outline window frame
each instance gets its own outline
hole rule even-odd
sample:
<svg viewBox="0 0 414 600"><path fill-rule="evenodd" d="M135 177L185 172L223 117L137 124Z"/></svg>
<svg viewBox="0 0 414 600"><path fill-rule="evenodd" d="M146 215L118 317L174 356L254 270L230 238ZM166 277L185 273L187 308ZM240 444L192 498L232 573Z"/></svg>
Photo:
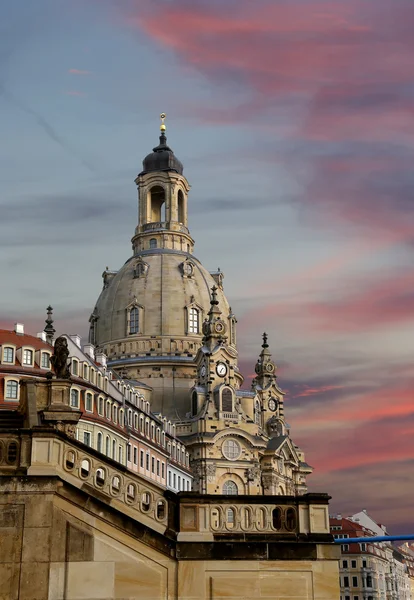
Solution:
<svg viewBox="0 0 414 600"><path fill-rule="evenodd" d="M41 368L46 369L50 369L50 360L51 356L50 353L43 351L41 351L40 361L41 365L40 364ZM45 361L44 362L44 357L47 357L47 361L47 365L43 364Z"/></svg>
<svg viewBox="0 0 414 600"><path fill-rule="evenodd" d="M19 400L19 381L18 379L10 378L5 378L4 381L4 397L5 401L11 401L18 402ZM12 396L8 395L7 389L10 384L16 384L12 386L14 387L12 388L16 390L16 396Z"/></svg>
<svg viewBox="0 0 414 600"><path fill-rule="evenodd" d="M237 483L230 479L224 482L222 490L223 495L239 495ZM230 489L232 490L230 491L226 491Z"/></svg>
<svg viewBox="0 0 414 600"><path fill-rule="evenodd" d="M15 364L16 350L16 348L12 346L3 346L2 349L2 363L7 364ZM6 351L11 351L12 355L12 360L7 360L5 357Z"/></svg>
<svg viewBox="0 0 414 600"><path fill-rule="evenodd" d="M85 393L84 407L86 412L93 413L94 409L93 395L91 392L87 391ZM88 408L88 401L90 398L90 408Z"/></svg>
<svg viewBox="0 0 414 600"><path fill-rule="evenodd" d="M200 332L199 322L200 320L200 312L198 308L194 307L190 307L188 310L188 333L191 334L199 334Z"/></svg>
<svg viewBox="0 0 414 600"><path fill-rule="evenodd" d="M29 348L22 348L22 366L34 367L34 353L33 349ZM30 354L31 360L32 361L28 362L27 363L26 356Z"/></svg>
<svg viewBox="0 0 414 600"><path fill-rule="evenodd" d="M79 409L80 407L80 392L79 388L75 387L72 387L70 391L70 407L73 408ZM76 400L77 398L76 404L74 403L73 398L76 393Z"/></svg>

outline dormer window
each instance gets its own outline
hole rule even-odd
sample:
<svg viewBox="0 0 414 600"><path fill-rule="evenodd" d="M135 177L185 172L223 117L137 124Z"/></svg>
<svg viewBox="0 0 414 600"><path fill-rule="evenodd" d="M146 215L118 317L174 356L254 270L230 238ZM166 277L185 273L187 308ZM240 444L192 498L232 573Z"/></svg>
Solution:
<svg viewBox="0 0 414 600"><path fill-rule="evenodd" d="M143 307L137 304L136 299L126 308L126 331L127 335L134 335L142 333L143 313Z"/></svg>
<svg viewBox="0 0 414 600"><path fill-rule="evenodd" d="M88 366L85 364L84 363L83 370L83 378L87 380L88 378Z"/></svg>
<svg viewBox="0 0 414 600"><path fill-rule="evenodd" d="M71 407L78 408L79 408L79 392L77 389L73 389L71 390L70 403Z"/></svg>
<svg viewBox="0 0 414 600"><path fill-rule="evenodd" d="M78 376L79 370L79 364L77 360L76 359L72 359L72 366L71 364L72 369L72 373L74 376Z"/></svg>
<svg viewBox="0 0 414 600"><path fill-rule="evenodd" d="M92 393L87 392L85 398L85 410L88 412L93 412L93 398Z"/></svg>
<svg viewBox="0 0 414 600"><path fill-rule="evenodd" d="M10 347L5 347L3 350L3 362L6 363L14 363L14 348Z"/></svg>
<svg viewBox="0 0 414 600"><path fill-rule="evenodd" d="M23 357L22 364L28 366L33 366L33 351L31 350L26 349L24 350L23 351Z"/></svg>
<svg viewBox="0 0 414 600"><path fill-rule="evenodd" d="M44 368L49 368L50 364L50 355L47 353L46 352L42 352L41 357L41 367Z"/></svg>
<svg viewBox="0 0 414 600"><path fill-rule="evenodd" d="M189 333L193 333L198 334L199 332L199 313L198 309L194 308L190 308L189 311Z"/></svg>

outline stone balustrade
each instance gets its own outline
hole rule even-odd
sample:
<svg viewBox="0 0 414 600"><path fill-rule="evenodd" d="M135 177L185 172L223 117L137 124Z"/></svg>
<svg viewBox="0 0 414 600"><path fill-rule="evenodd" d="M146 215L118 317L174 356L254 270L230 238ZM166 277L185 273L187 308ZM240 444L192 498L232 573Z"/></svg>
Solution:
<svg viewBox="0 0 414 600"><path fill-rule="evenodd" d="M324 494L306 494L302 496L225 496L180 494L180 532L178 536L178 541L207 541L225 537L238 537L248 535L254 535L255 539L261 535L275 539L294 539L312 534L330 535L328 505L328 496Z"/></svg>
<svg viewBox="0 0 414 600"><path fill-rule="evenodd" d="M56 475L69 483L106 502L123 513L161 533L166 532L169 506L162 489L111 460L80 443L71 442L58 436L43 435L38 437L33 435L30 466L28 470L28 475Z"/></svg>

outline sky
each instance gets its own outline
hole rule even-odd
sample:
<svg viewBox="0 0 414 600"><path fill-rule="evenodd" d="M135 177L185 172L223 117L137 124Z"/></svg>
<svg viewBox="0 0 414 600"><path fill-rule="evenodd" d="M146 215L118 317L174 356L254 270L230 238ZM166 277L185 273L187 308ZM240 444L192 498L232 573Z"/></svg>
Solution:
<svg viewBox="0 0 414 600"><path fill-rule="evenodd" d="M219 267L225 273L224 290L237 317L240 363L247 382L252 375L263 331L268 332L271 351L278 366L278 384L286 392L285 411L294 439L316 470L309 480L310 490L331 493L331 513L351 514L365 509L393 533L413 533L412 500L414 489L414 336L414 169L414 5L412 0L75 0L38 0L32 6L22 0L0 0L0 271L0 327L11 328L19 320L31 334L43 329L46 306L51 302L58 331L86 335L89 315L101 290L104 267L117 270L131 254L130 242L137 219L137 194L134 182L144 156L158 143L159 114L165 110L168 142L184 165L184 172L192 187L189 200L189 226L196 243L195 255L212 271Z"/></svg>

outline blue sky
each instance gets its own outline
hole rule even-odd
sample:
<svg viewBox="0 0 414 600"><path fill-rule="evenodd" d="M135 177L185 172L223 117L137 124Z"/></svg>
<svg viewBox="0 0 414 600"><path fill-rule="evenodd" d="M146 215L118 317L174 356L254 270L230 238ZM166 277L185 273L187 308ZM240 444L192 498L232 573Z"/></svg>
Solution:
<svg viewBox="0 0 414 600"><path fill-rule="evenodd" d="M130 242L137 219L137 197L134 180L143 158L157 142L160 111L167 112L168 141L182 162L192 187L189 206L190 230L196 241L195 255L210 269L221 268L225 275L225 291L239 320L238 341L244 375L251 375L263 329L268 332L282 387L288 391L286 410L294 439L304 448L315 469L310 488L336 493L332 508L345 513L366 508L396 531L404 529L413 490L414 431L413 382L413 182L414 8L410 0L329 1L275 0L203 1L96 0L80 1L39 0L31 8L24 1L0 2L0 253L0 268L4 292L0 298L0 326L9 327L21 320L33 334L43 327L46 305L53 304L58 330L86 334L88 317L100 290L104 266L117 270L131 254Z"/></svg>

